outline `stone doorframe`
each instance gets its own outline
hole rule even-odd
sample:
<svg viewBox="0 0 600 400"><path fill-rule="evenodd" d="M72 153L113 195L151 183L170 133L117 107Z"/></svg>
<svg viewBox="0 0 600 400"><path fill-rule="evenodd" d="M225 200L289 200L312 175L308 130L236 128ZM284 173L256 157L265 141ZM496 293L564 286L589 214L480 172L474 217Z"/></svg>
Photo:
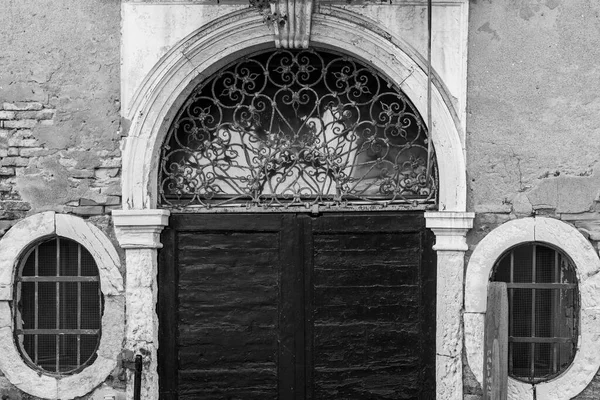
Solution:
<svg viewBox="0 0 600 400"><path fill-rule="evenodd" d="M173 118L194 87L226 64L249 52L274 47L273 35L255 10L245 9L222 17L194 32L167 53L148 74L134 98L129 113L124 117L132 122L123 147L123 210L113 211L113 218L118 240L126 255L126 305L127 309L126 348L143 355L145 360L142 384L142 399L158 400L158 380L156 357L158 341L158 321L156 313L157 285L157 250L161 247L160 232L168 223L169 211L157 209L157 177L160 149ZM439 170L439 212L426 212L426 226L436 234L437 267L438 271L437 302L436 375L438 400L462 400L463 297L464 253L467 249L465 234L472 226L473 213L466 213L466 181L465 158L459 135L459 122L447 91L435 75L432 93L433 139ZM312 16L310 44L351 54L371 65L400 87L422 115L426 115L427 83L425 60L409 45L385 32L373 21L341 9L324 9ZM133 399L133 381L128 379L128 399Z"/></svg>

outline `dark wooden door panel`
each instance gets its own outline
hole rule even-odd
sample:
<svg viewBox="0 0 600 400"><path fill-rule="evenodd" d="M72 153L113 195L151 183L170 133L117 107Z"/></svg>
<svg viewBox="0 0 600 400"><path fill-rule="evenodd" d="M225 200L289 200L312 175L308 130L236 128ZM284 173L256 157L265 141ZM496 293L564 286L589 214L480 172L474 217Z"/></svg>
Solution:
<svg viewBox="0 0 600 400"><path fill-rule="evenodd" d="M171 360L172 368L177 371L177 399L278 399L278 361L279 341L278 304L280 296L280 216L266 216L263 224L252 224L243 218L219 217L210 216L174 216L173 225L179 227L175 243L177 262L177 284L171 300L177 307L176 330L176 358Z"/></svg>
<svg viewBox="0 0 600 400"><path fill-rule="evenodd" d="M284 214L172 215L170 228L164 231L159 263L159 305L160 331L159 366L161 399L262 399L298 400L403 399L425 400L434 395L435 275L429 240L421 213L365 214L330 214L316 218L306 215Z"/></svg>
<svg viewBox="0 0 600 400"><path fill-rule="evenodd" d="M180 232L178 241L179 261L179 341L179 391L181 399L266 398L276 398L277 380L277 318L279 254L279 238L277 232L247 232L225 231L216 233Z"/></svg>
<svg viewBox="0 0 600 400"><path fill-rule="evenodd" d="M367 217L343 215L324 218L313 224L313 329L314 399L420 399L422 388L424 342L422 338L422 322L424 311L421 296L422 278L421 269L422 223L417 216L411 215L403 219L371 215Z"/></svg>

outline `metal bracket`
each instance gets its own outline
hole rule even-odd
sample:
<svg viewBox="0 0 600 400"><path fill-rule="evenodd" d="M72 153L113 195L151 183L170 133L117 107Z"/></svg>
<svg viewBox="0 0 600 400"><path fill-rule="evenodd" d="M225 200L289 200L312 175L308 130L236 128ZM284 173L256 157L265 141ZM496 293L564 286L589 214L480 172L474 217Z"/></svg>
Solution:
<svg viewBox="0 0 600 400"><path fill-rule="evenodd" d="M135 371L136 369L136 362L133 351L129 350L124 350L120 353L121 367L122 368L128 370Z"/></svg>
<svg viewBox="0 0 600 400"><path fill-rule="evenodd" d="M126 376L125 371L129 370L134 372L134 400L139 400L140 398L141 389L142 359L142 355L134 355L133 351L125 349L120 353L121 367L122 369L118 376L119 380L126 381Z"/></svg>

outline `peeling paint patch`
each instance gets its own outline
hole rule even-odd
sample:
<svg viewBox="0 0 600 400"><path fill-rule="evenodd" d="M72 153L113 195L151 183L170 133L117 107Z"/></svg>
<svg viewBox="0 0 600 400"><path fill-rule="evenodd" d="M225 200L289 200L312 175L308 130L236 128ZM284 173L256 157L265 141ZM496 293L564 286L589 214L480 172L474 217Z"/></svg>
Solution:
<svg viewBox="0 0 600 400"><path fill-rule="evenodd" d="M525 6L520 8L519 13L520 18L521 18L528 21L529 20L535 15L534 11L528 6Z"/></svg>
<svg viewBox="0 0 600 400"><path fill-rule="evenodd" d="M527 197L534 209L555 209L557 213L563 214L564 213L582 213L591 211L595 208L598 196L598 191L600 187L600 173L596 172L594 175L572 176L561 175L554 177L549 177L541 180L537 186L527 193Z"/></svg>
<svg viewBox="0 0 600 400"><path fill-rule="evenodd" d="M546 6L551 10L555 9L557 7L561 4L561 0L546 0Z"/></svg>
<svg viewBox="0 0 600 400"><path fill-rule="evenodd" d="M478 32L482 32L491 34L492 36L492 40L495 40L500 41L500 37L497 32L497 31L491 28L489 22L487 22L478 28Z"/></svg>

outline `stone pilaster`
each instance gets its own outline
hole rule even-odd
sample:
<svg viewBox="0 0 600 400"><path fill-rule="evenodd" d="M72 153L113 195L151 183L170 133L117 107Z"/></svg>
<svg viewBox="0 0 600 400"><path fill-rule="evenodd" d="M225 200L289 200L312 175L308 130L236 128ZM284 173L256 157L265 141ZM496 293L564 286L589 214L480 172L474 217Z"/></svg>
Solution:
<svg viewBox="0 0 600 400"><path fill-rule="evenodd" d="M473 224L474 213L458 212L425 212L426 226L432 230L436 236L436 243L433 248L437 253L437 280L436 341L436 387L438 400L463 400L463 393L462 358L463 338L463 325L462 320L463 300L464 264L464 254L468 247L466 243L466 234Z"/></svg>
<svg viewBox="0 0 600 400"><path fill-rule="evenodd" d="M169 210L114 210L113 217L116 235L121 247L126 251L126 338L125 349L132 351L134 355L140 354L143 358L142 387L141 398L147 400L158 400L157 350L158 346L158 318L156 312L157 294L157 249L163 247L159 240L162 229L168 224ZM128 371L127 400L133 399L133 373Z"/></svg>

